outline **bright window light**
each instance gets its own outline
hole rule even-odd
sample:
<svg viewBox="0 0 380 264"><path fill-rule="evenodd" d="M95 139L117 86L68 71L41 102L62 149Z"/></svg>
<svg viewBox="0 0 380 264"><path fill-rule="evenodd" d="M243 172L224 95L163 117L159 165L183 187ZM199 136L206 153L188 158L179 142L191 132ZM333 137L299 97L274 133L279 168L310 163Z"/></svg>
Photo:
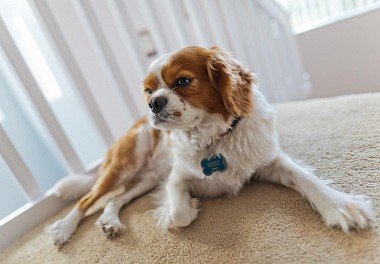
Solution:
<svg viewBox="0 0 380 264"><path fill-rule="evenodd" d="M13 14L13 19L17 32L15 32L19 37L21 41L19 41L19 47L22 51L23 55L28 62L31 71L39 84L46 99L50 101L58 99L62 96L62 92L57 82L37 44L31 33L26 26L23 18L16 14Z"/></svg>
<svg viewBox="0 0 380 264"><path fill-rule="evenodd" d="M59 99L63 94L61 89L58 84L54 75L38 45L33 33L31 29L33 28L30 11L23 1L3 1L0 6L3 12L0 12L12 35L30 70L35 78L47 100L52 101ZM7 9L7 12L3 11Z"/></svg>
<svg viewBox="0 0 380 264"><path fill-rule="evenodd" d="M290 21L293 27L299 29L303 27L312 26L321 26L326 19L335 19L339 17L355 10L363 10L363 8L369 8L372 6L379 6L380 0L331 0L327 1L315 0L274 0L278 3L289 13Z"/></svg>

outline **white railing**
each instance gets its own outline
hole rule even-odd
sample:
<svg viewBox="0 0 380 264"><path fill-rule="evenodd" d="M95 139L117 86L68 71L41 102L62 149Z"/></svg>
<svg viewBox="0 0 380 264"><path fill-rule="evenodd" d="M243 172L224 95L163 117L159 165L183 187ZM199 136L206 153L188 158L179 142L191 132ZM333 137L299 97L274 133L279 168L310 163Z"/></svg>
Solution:
<svg viewBox="0 0 380 264"><path fill-rule="evenodd" d="M345 14L351 11L364 8L369 8L375 5L380 4L380 0L330 0L326 1L316 0L274 0L278 2L289 14L291 24L295 29L297 31L302 29L309 25L318 25L318 21L319 22L326 19L335 18Z"/></svg>
<svg viewBox="0 0 380 264"><path fill-rule="evenodd" d="M18 77L21 81L25 90L31 99L41 117L44 121L50 133L54 139L60 150L68 167L70 172L80 171L84 168L70 142L67 138L61 126L55 116L44 96L41 89L26 64L22 56L7 29L2 19L0 17L0 42L4 51L8 56L8 58Z"/></svg>
<svg viewBox="0 0 380 264"><path fill-rule="evenodd" d="M270 0L212 0L204 1L182 0L141 1L123 0L108 1L98 0L69 0L65 1L27 0L55 51L57 56L71 82L73 89L83 104L94 126L94 130L108 146L132 124L133 120L146 111L139 88L144 75L144 70L150 61L165 52L189 45L201 45L207 47L217 45L228 49L239 59L258 74L262 89L270 101L274 102L301 99L305 97L309 84L303 69L285 12ZM33 174L15 147L6 130L0 125L0 152L29 201L27 205L0 221L0 249L45 218L60 209L65 204L55 199L49 191L43 193ZM69 172L76 173L89 172L78 156L77 150L69 139L54 111L42 92L43 88L31 71L4 20L0 16L0 47L5 53L10 66L20 82L25 93L39 115L41 121L59 152L61 160Z"/></svg>

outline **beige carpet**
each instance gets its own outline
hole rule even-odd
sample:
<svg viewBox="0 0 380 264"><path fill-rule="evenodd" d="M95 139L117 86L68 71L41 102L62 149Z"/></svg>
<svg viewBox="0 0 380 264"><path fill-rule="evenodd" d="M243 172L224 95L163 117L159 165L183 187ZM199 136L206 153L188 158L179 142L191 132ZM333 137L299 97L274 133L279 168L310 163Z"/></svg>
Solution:
<svg viewBox="0 0 380 264"><path fill-rule="evenodd" d="M68 208L31 231L0 255L0 263L200 263L204 262L229 263L380 263L380 237L379 233L380 201L380 94L361 95L290 103L279 105L278 127L284 149L293 156L304 160L315 167L320 177L334 180L333 186L344 191L368 194L373 200L376 207L377 221L370 230L346 234L339 230L335 230L325 227L319 215L296 192L278 185L253 183L245 188L238 196L230 199L222 198L203 203L200 216L190 227L165 233L155 229L155 224L151 215L144 213L153 208L150 196L145 196L135 201L122 211L121 218L127 229L124 234L112 241L106 239L94 225L99 213L89 217L82 223L70 242L59 251L53 246L42 231L45 225L64 215Z"/></svg>

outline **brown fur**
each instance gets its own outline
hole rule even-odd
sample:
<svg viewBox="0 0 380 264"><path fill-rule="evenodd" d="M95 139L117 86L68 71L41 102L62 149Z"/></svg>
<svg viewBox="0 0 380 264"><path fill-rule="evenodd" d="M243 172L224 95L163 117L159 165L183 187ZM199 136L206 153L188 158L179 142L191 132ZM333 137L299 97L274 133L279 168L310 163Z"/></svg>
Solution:
<svg viewBox="0 0 380 264"><path fill-rule="evenodd" d="M181 117L182 113L178 111L174 112L173 115L177 117Z"/></svg>
<svg viewBox="0 0 380 264"><path fill-rule="evenodd" d="M155 149L157 145L161 135L161 131L157 129L153 129L152 127L151 134L153 143L152 146L152 151L154 151L154 149Z"/></svg>
<svg viewBox="0 0 380 264"><path fill-rule="evenodd" d="M209 77L207 73L207 65L210 55L210 51L199 47L188 47L174 54L163 68L162 71L162 77L166 85L171 89L175 83L180 77L184 77L192 79L192 82L187 86L183 88L178 88L174 91L182 98L193 106L198 108L202 108L211 113L218 113L224 116L228 114L225 108L220 94L217 88L212 86L211 85Z"/></svg>
<svg viewBox="0 0 380 264"><path fill-rule="evenodd" d="M146 100L149 101L150 96L147 92L148 88L149 89L153 92L157 89L159 85L159 81L155 73L150 72L146 77L144 80L143 84L144 90L144 95Z"/></svg>
<svg viewBox="0 0 380 264"><path fill-rule="evenodd" d="M76 204L80 211L84 212L93 205L96 200L106 193L112 190L119 179L120 174L125 171L132 174L137 168L137 162L135 154L136 142L138 134L138 128L147 123L147 118L143 117L135 123L133 127L129 130L127 134L118 140L109 150L99 172L99 177L96 183L90 192L79 200Z"/></svg>
<svg viewBox="0 0 380 264"><path fill-rule="evenodd" d="M185 48L174 54L164 66L161 74L165 84L160 84L166 86L170 89L176 89L174 91L182 98L195 107L204 109L210 113L217 113L223 115L226 119L230 116L249 116L252 110L252 86L255 82L254 75L246 68L231 58L229 54L215 47L208 49L194 46ZM149 73L144 82L144 89L150 88L153 90L159 86L157 78L154 73ZM174 87L177 80L184 77L193 80L188 86L181 88Z"/></svg>
<svg viewBox="0 0 380 264"><path fill-rule="evenodd" d="M228 112L234 116L238 116L242 117L251 115L252 111L252 86L256 81L252 72L248 69L241 65L238 61L233 59L228 53L214 46L211 50L212 55L210 60L208 61L207 70L213 86L218 87L225 107Z"/></svg>

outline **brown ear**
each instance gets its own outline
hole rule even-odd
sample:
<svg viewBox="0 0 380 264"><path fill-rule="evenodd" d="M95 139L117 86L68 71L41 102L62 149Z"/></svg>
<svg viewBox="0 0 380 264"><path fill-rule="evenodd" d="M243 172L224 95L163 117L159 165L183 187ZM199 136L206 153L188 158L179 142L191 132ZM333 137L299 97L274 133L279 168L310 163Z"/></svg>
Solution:
<svg viewBox="0 0 380 264"><path fill-rule="evenodd" d="M232 58L230 54L216 47L212 47L210 50L210 56L207 67L208 73L211 83L220 93L227 112L234 116L244 117L245 116L250 116L252 112L252 85L255 84L255 77L251 71L240 64L237 60Z"/></svg>

